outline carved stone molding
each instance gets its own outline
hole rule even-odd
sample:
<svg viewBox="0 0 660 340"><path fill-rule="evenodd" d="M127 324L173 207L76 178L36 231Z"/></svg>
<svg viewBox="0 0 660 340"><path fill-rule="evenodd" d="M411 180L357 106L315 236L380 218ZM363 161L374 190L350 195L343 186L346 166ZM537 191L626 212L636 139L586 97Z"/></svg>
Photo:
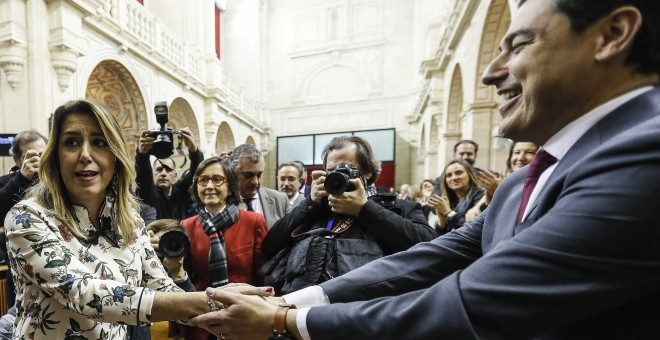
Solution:
<svg viewBox="0 0 660 340"><path fill-rule="evenodd" d="M51 47L50 51L51 53L51 62L57 75L59 88L63 93L69 87L72 74L77 71L77 65L76 61L78 57L78 53L71 49L65 46L59 46L57 47Z"/></svg>
<svg viewBox="0 0 660 340"><path fill-rule="evenodd" d="M0 67L5 73L8 83L13 91L19 85L22 72L26 62L27 49L23 45L15 43L10 43L0 46Z"/></svg>

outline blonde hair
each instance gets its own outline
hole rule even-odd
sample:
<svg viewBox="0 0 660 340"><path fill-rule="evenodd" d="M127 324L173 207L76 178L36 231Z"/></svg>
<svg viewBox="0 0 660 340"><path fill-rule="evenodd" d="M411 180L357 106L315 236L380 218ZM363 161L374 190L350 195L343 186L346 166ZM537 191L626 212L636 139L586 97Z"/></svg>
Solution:
<svg viewBox="0 0 660 340"><path fill-rule="evenodd" d="M102 105L93 101L82 99L68 102L57 108L53 116L49 142L41 158L38 174L39 182L29 190L27 197L31 197L48 210L58 219L76 236L80 238L85 238L79 227L72 203L68 198L67 192L60 174L58 152L63 121L68 116L72 114L88 115L94 118L100 126L109 148L116 158L115 173L111 182L106 191L106 195L112 196L115 200L112 216L113 225L127 244L135 240L137 236L135 228L137 212L141 209L134 195L136 175L124 135L115 117Z"/></svg>

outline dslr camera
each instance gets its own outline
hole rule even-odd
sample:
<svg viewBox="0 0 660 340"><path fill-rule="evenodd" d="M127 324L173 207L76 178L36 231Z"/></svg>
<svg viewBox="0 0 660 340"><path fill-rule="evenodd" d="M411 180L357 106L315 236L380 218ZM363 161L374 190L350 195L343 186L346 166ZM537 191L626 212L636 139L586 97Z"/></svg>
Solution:
<svg viewBox="0 0 660 340"><path fill-rule="evenodd" d="M159 159L169 158L173 154L174 150L173 136L175 132L171 128L167 128L166 125L169 121L169 115L167 103L166 101L155 102L154 111L156 116L156 120L160 125L159 129L149 130L149 136L154 138L152 149L150 151L150 155L152 155ZM179 138L182 138L182 132L178 130L177 134Z"/></svg>
<svg viewBox="0 0 660 340"><path fill-rule="evenodd" d="M180 259L186 256L190 249L190 241L188 237L184 232L177 230L172 230L165 233L161 236L158 244L160 252L167 258L174 259Z"/></svg>
<svg viewBox="0 0 660 340"><path fill-rule="evenodd" d="M351 179L360 178L361 174L358 169L348 164L339 164L335 170L329 172L326 176L324 183L324 187L327 192L333 195L340 195L347 191L352 191L356 189L354 185L348 181Z"/></svg>

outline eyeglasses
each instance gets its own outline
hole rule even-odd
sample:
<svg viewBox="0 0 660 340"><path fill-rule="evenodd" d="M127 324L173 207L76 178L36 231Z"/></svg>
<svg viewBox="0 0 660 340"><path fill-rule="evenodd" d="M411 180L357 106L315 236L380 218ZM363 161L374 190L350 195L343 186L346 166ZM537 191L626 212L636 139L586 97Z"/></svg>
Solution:
<svg viewBox="0 0 660 340"><path fill-rule="evenodd" d="M221 175L217 175L209 176L204 175L200 176L197 176L195 179L198 186L206 187L208 184L210 180L212 182L214 186L220 186L224 183L226 182L226 177L225 177Z"/></svg>

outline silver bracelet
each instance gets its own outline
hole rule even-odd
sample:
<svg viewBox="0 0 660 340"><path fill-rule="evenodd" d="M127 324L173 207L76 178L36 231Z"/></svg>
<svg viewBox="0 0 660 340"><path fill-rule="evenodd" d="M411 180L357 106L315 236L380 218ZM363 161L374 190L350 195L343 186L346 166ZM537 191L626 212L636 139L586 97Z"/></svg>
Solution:
<svg viewBox="0 0 660 340"><path fill-rule="evenodd" d="M216 305L214 301L211 297L208 297L207 299L207 303L210 307L212 312L216 312L220 310L219 309Z"/></svg>

